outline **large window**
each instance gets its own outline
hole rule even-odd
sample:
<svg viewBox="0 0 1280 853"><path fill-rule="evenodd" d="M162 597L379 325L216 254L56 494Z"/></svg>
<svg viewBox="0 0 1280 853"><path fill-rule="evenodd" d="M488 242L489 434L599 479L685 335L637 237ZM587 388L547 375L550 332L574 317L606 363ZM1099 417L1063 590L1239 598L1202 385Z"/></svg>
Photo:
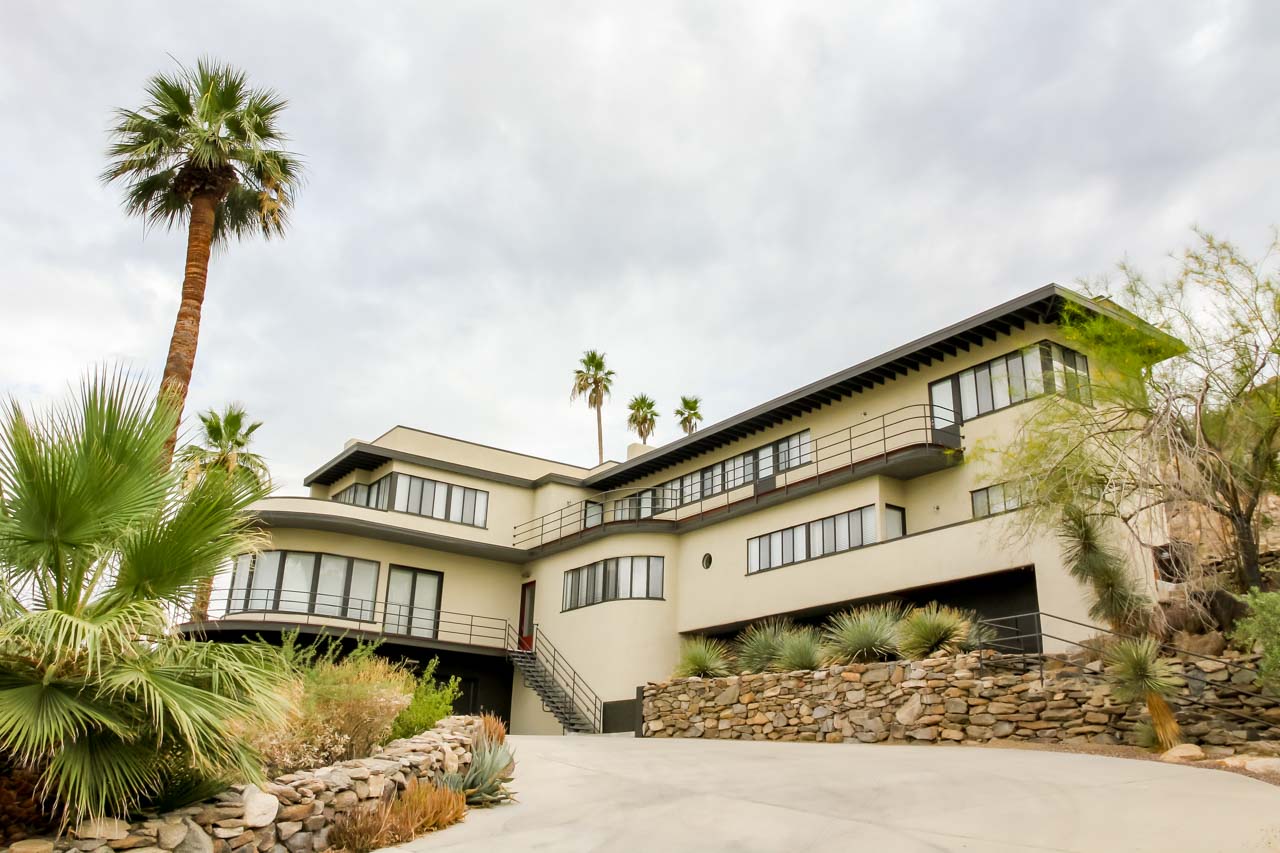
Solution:
<svg viewBox="0 0 1280 853"><path fill-rule="evenodd" d="M812 444L810 430L805 430L780 440L711 465L659 485L654 491L653 504L657 513L668 510L722 493L812 462ZM630 513L630 508L620 508L619 513ZM648 517L644 515L633 516L627 514L619 517Z"/></svg>
<svg viewBox="0 0 1280 853"><path fill-rule="evenodd" d="M391 565L388 585L384 625L386 631L418 637L435 638L439 631L443 574L439 572Z"/></svg>
<svg viewBox="0 0 1280 853"><path fill-rule="evenodd" d="M236 559L228 601L228 612L255 610L314 614L366 621L373 619L379 566L377 562L323 553L287 551L266 551L256 555L242 555Z"/></svg>
<svg viewBox="0 0 1280 853"><path fill-rule="evenodd" d="M930 401L934 408L934 427L944 427L1007 407L1045 393L1060 393L1078 402L1092 403L1087 357L1056 343L1044 341L1018 351L997 358L930 384Z"/></svg>
<svg viewBox="0 0 1280 853"><path fill-rule="evenodd" d="M622 599L663 599L664 558L656 556L630 556L604 560L564 572L562 610L570 610L603 602Z"/></svg>
<svg viewBox="0 0 1280 853"><path fill-rule="evenodd" d="M396 473L392 507L398 511L484 528L487 521L488 492L410 475Z"/></svg>
<svg viewBox="0 0 1280 853"><path fill-rule="evenodd" d="M972 509L974 518L980 518L1020 508L1021 504L1020 496L1016 486L1008 483L991 485L971 492Z"/></svg>
<svg viewBox="0 0 1280 853"><path fill-rule="evenodd" d="M388 474L372 484L352 484L331 497L334 501L377 509L387 510L391 479Z"/></svg>
<svg viewBox="0 0 1280 853"><path fill-rule="evenodd" d="M780 530L749 539L747 543L748 573L754 573L857 548L874 543L878 540L875 507L868 506ZM886 506L886 540L906 535L905 511L900 507Z"/></svg>

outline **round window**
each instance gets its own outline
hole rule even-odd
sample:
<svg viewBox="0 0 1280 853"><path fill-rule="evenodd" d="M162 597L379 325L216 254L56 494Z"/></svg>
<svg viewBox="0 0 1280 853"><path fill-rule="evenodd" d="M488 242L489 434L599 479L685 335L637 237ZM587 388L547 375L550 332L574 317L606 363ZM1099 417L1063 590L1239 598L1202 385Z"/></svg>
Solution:
<svg viewBox="0 0 1280 853"><path fill-rule="evenodd" d="M713 561L711 553L704 553L701 563L704 569L710 569Z"/></svg>

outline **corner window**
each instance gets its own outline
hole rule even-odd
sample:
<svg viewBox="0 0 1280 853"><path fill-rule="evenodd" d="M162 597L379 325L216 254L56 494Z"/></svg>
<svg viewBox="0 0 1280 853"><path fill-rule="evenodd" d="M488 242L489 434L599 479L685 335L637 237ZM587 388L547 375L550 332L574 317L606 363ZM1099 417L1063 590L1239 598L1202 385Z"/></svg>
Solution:
<svg viewBox="0 0 1280 853"><path fill-rule="evenodd" d="M975 519L1018 509L1022 504L1019 492L1015 484L1002 483L971 491L972 514Z"/></svg>
<svg viewBox="0 0 1280 853"><path fill-rule="evenodd" d="M991 360L930 384L930 400L934 408L934 426L941 428L1019 403L1045 393L1060 393L1072 400L1088 405L1092 404L1087 358L1082 354L1053 342L1043 341L1029 347Z"/></svg>
<svg viewBox="0 0 1280 853"><path fill-rule="evenodd" d="M885 539L888 540L903 537L906 533L906 510L902 507L885 504Z"/></svg>
<svg viewBox="0 0 1280 853"><path fill-rule="evenodd" d="M324 553L285 551L266 551L256 555L240 555L235 562L227 608L227 612L262 611L309 614L364 621L373 620L379 567L378 562Z"/></svg>
<svg viewBox="0 0 1280 853"><path fill-rule="evenodd" d="M598 561L589 565L566 571L563 578L562 610L567 611L608 601L627 599L663 599L664 577L664 558L656 556L627 556Z"/></svg>
<svg viewBox="0 0 1280 853"><path fill-rule="evenodd" d="M487 506L489 493L485 491L406 474L394 474L394 497L391 502L393 508L397 511L478 527L485 527L487 522Z"/></svg>

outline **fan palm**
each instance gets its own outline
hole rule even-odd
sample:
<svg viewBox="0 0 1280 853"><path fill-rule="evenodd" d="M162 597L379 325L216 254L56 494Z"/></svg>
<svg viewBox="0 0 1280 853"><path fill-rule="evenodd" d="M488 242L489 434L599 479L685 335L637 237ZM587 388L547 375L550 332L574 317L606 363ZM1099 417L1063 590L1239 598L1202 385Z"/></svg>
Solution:
<svg viewBox="0 0 1280 853"><path fill-rule="evenodd" d="M628 405L629 413L627 422L628 428L636 432L641 439L642 443L647 444L647 440L652 434L655 428L658 415L655 401L646 394L638 394L632 398Z"/></svg>
<svg viewBox="0 0 1280 853"><path fill-rule="evenodd" d="M687 436L697 430L699 423L704 419L700 409L701 398L694 396L680 396L680 406L674 411L674 415L678 420L679 426Z"/></svg>
<svg viewBox="0 0 1280 853"><path fill-rule="evenodd" d="M187 471L188 478L194 480L203 472L215 468L219 468L258 487L267 488L270 483L270 476L263 457L248 450L254 433L262 426L262 422L256 421L246 425L247 417L245 410L237 404L228 404L220 415L215 409L200 414L201 434L196 443L184 447L179 456L181 467Z"/></svg>
<svg viewBox="0 0 1280 853"><path fill-rule="evenodd" d="M85 379L76 398L41 417L9 401L0 413L0 605L0 759L39 773L41 794L66 820L108 814L123 815L181 782L228 777L254 778L259 771L254 754L238 733L278 720L286 674L278 653L260 644L217 644L185 639L172 631L170 613L186 604L200 583L258 541L243 511L262 491L214 469L184 488L180 474L155 464L178 419L173 400L121 373L100 373Z"/></svg>
<svg viewBox="0 0 1280 853"><path fill-rule="evenodd" d="M604 463L602 420L602 409L604 401L609 397L615 372L606 368L605 354L594 350L585 351L579 362L580 366L574 372L570 401L584 396L590 408L596 411L599 464Z"/></svg>
<svg viewBox="0 0 1280 853"><path fill-rule="evenodd" d="M154 75L147 83L147 101L136 110L118 110L111 130L110 163L102 176L103 182L126 181L125 209L151 225L187 227L188 239L181 298L161 383L162 393L172 396L181 417L195 361L211 246L259 232L268 238L283 235L301 173L299 161L282 147L286 139L277 123L288 102L271 90L250 88L245 73L226 65L203 59L194 68L180 67L175 73ZM176 423L161 456L166 464L172 457L177 430Z"/></svg>

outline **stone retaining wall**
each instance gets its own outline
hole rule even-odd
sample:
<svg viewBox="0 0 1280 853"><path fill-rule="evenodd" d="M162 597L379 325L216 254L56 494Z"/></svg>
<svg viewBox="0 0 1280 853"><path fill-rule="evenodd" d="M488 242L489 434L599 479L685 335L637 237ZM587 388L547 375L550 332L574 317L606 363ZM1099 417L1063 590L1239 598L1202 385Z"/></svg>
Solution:
<svg viewBox="0 0 1280 853"><path fill-rule="evenodd" d="M646 685L643 706L644 736L801 741L985 742L995 740L1111 744L1134 741L1134 727L1145 711L1141 706L1116 703L1097 663L1081 666L1052 660L1042 683L1039 671L1015 674L1000 666L1002 659L989 653L981 662L976 654L919 661L835 666L825 670L759 674L710 679L684 679ZM1178 661L1175 666L1183 677L1183 694L1244 712L1268 722L1247 722L1220 711L1178 709L1186 740L1208 745L1221 756L1247 741L1280 739L1280 705L1234 696L1232 686L1253 690L1253 673L1229 669L1225 660Z"/></svg>
<svg viewBox="0 0 1280 853"><path fill-rule="evenodd" d="M389 743L371 757L341 762L332 766L285 775L260 785L237 785L206 802L135 822L110 818L83 822L64 839L28 839L12 844L9 853L50 853L54 850L76 850L96 853L268 853L310 853L327 850L327 832L338 814L385 799L394 799L411 778L426 779L437 771L454 772L471 763L470 747L480 724L477 717L449 717L423 734Z"/></svg>

